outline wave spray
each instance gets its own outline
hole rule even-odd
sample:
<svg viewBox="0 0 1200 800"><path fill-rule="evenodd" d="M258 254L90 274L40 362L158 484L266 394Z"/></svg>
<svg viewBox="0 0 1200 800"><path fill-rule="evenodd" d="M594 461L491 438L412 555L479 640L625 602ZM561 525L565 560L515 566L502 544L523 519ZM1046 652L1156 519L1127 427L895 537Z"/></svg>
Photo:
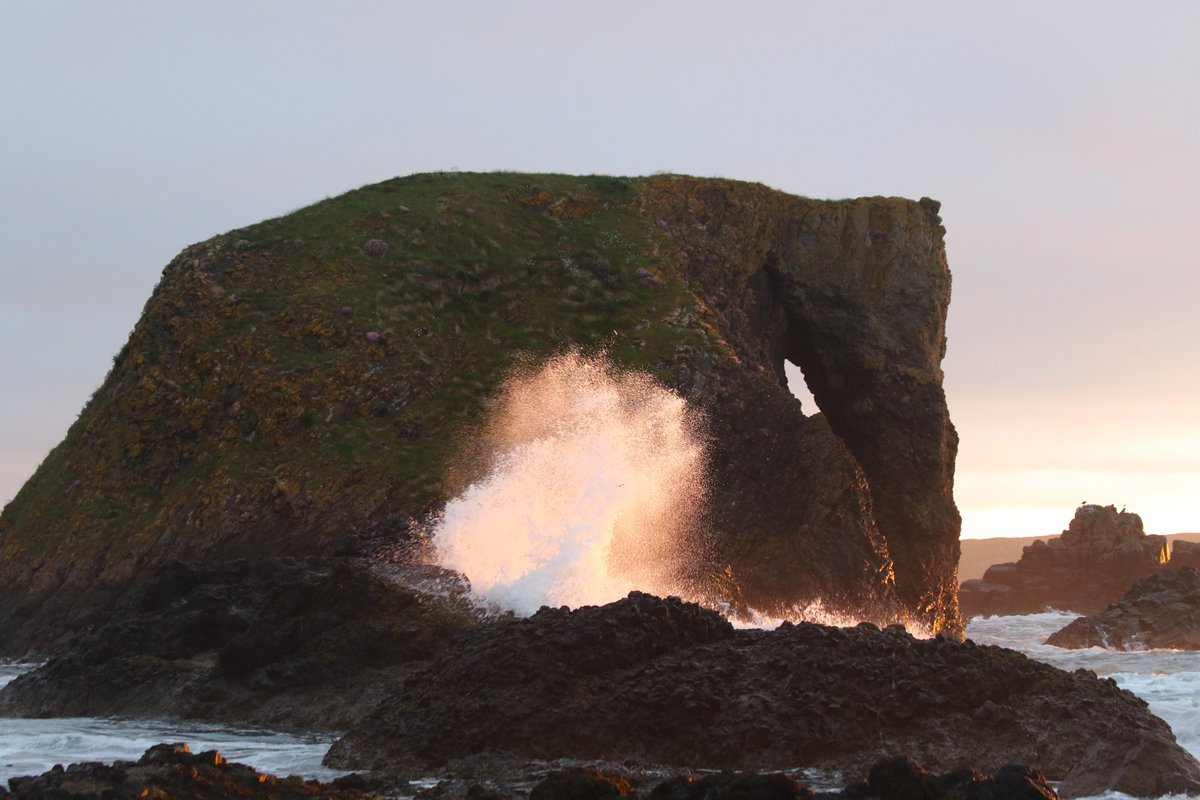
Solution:
<svg viewBox="0 0 1200 800"><path fill-rule="evenodd" d="M582 605L608 603L635 589L661 594L686 594L686 572L704 550L696 526L705 494L705 451L697 422L684 400L643 373L617 370L604 358L570 352L507 380L479 440L473 444L473 460L484 475L448 504L432 535L437 562L467 576L475 593L487 601L526 615L545 605Z"/></svg>

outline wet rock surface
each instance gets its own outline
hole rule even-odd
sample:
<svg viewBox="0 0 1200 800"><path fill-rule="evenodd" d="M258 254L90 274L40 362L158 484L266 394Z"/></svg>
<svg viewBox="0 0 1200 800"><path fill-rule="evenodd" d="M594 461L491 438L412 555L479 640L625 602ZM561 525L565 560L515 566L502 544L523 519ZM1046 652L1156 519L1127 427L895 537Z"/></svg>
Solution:
<svg viewBox="0 0 1200 800"><path fill-rule="evenodd" d="M0 716L175 716L290 726L321 730L341 730L373 708L382 696L397 686L407 670L439 653L453 636L477 622L467 606L459 600L410 589L351 558L270 558L203 564L174 563L164 567L106 623L76 637L60 655L0 689ZM446 579L442 574L406 576L415 584Z"/></svg>
<svg viewBox="0 0 1200 800"><path fill-rule="evenodd" d="M756 770L783 764L862 775L886 752L905 752L934 770L953 770L966 763L987 772L1011 763L1036 764L1071 797L1115 789L1146 797L1188 786L1200 791L1200 764L1177 745L1167 725L1149 713L1143 701L1089 672L1066 673L1011 651L943 638L916 640L898 627L881 630L867 624L851 629L785 624L775 631L735 630L716 613L686 603L634 593L618 603L576 610L546 609L527 619L484 627L464 637L336 743L325 760L341 768L395 770L416 776L479 752L502 749L526 758L620 758L639 762Z"/></svg>
<svg viewBox="0 0 1200 800"><path fill-rule="evenodd" d="M1039 772L1020 766L1004 766L992 778L970 769L940 775L930 774L912 758L895 758L875 764L864 779L837 791L813 792L802 773L674 772L660 766L632 763L515 762L511 759L502 767L496 759L482 771L462 765L466 772L413 783L386 773L353 773L326 783L294 777L276 777L224 759L216 750L192 754L184 743L154 745L138 761L88 762L56 767L40 775L11 778L8 791L0 786L0 797L28 800L103 799L147 797L200 799L238 797L286 800L315 797L344 800L368 797L412 797L418 800L594 800L625 797L653 800L794 800L812 798L842 800L1052 800L1057 796Z"/></svg>
<svg viewBox="0 0 1200 800"><path fill-rule="evenodd" d="M1114 506L1084 505L1077 509L1068 529L1059 537L1048 541L1038 540L1025 548L1019 562L991 565L982 578L963 582L960 589L960 607L966 616L982 616L1035 613L1052 609L1088 614L1098 612L1115 602L1137 581L1167 568L1191 564L1200 559L1200 548L1188 542L1176 542L1172 547L1163 536L1145 534L1141 518L1137 514L1117 510Z"/></svg>
<svg viewBox="0 0 1200 800"><path fill-rule="evenodd" d="M1190 650L1200 649L1200 573L1189 566L1178 570L1167 570L1143 579L1134 584L1120 600L1100 613L1078 618L1047 638L1047 644L1073 649L1099 647L1117 650L1136 650L1156 648Z"/></svg>
<svg viewBox="0 0 1200 800"><path fill-rule="evenodd" d="M10 778L8 793L0 787L0 797L10 797L14 800L63 800L67 798L116 800L122 798L193 798L197 800L220 800L233 797L248 797L266 800L298 800L310 798L327 798L331 800L356 800L374 795L355 789L292 777L280 778L259 772L246 765L228 762L215 750L191 754L186 744L162 744L149 748L138 761L118 761L110 764L86 762L56 767L38 776Z"/></svg>

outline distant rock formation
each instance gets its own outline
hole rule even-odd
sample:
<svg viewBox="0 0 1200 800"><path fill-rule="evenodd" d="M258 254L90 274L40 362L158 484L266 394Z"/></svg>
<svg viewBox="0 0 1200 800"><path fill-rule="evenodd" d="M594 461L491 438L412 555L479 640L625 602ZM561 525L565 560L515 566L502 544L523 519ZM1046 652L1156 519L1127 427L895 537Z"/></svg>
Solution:
<svg viewBox="0 0 1200 800"><path fill-rule="evenodd" d="M128 590L167 562L334 554L349 536L372 532L401 543L417 520L455 495L473 475L457 458L511 368L574 347L604 349L617 365L651 372L707 418L712 479L704 526L713 538L696 573L734 576L747 603L774 612L814 602L866 616L908 615L938 630L959 630L955 575L960 521L951 494L957 439L946 408L941 371L950 283L938 203L884 197L819 202L740 182L665 176L643 179L455 173L393 179L188 248L168 265L112 370L63 440L0 515L0 656L51 650L61 636L100 620ZM803 409L786 388L785 360L800 365L821 409Z"/></svg>
<svg viewBox="0 0 1200 800"><path fill-rule="evenodd" d="M1073 649L1099 647L1117 650L1167 649L1200 650L1200 574L1191 566L1175 570L1166 570L1136 582L1120 600L1100 613L1078 618L1048 638L1047 644Z"/></svg>
<svg viewBox="0 0 1200 800"><path fill-rule="evenodd" d="M1087 614L1099 611L1116 601L1137 581L1164 569L1200 563L1200 545L1179 540L1171 545L1164 536L1145 534L1141 518L1137 514L1118 510L1114 507L1090 504L1079 507L1066 531L1060 537L1047 541L1039 540L1025 547L1019 562L992 565L982 579L964 581L960 588L960 606L966 616L1038 613L1050 608Z"/></svg>
<svg viewBox="0 0 1200 800"><path fill-rule="evenodd" d="M597 758L733 769L777 768L781 764L864 775L884 752L908 754L931 769L946 770L969 764L988 772L1011 762L1035 765L1068 796L1095 794L1114 789L1141 796L1200 789L1200 763L1176 744L1168 726L1151 714L1139 698L1086 671L1064 672L1011 651L944 638L916 640L898 626L881 631L867 623L852 629L786 623L774 631L735 630L716 613L691 604L634 593L617 603L574 610L545 608L530 618L479 628L465 635L335 744L326 759L331 766L427 774L454 760L497 749L524 758Z"/></svg>

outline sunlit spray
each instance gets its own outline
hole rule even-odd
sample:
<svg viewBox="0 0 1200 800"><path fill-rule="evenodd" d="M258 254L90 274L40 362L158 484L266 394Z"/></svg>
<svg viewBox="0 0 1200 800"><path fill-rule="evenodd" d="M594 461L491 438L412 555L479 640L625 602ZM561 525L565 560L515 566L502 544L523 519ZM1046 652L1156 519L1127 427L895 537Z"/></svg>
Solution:
<svg viewBox="0 0 1200 800"><path fill-rule="evenodd" d="M705 496L706 455L698 419L683 399L644 373L618 370L606 358L570 352L507 380L474 452L484 465L482 476L449 502L431 537L438 563L467 575L474 592L489 602L526 615L543 606L599 604L616 600L634 589L660 594L688 594L684 576L689 566L702 557L703 543L697 529Z"/></svg>

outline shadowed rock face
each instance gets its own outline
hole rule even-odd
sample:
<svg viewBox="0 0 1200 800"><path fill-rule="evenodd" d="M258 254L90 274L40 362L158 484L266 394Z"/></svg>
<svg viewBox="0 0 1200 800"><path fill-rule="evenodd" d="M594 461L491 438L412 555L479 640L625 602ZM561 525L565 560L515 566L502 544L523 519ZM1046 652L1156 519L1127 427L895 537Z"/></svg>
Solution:
<svg viewBox="0 0 1200 800"><path fill-rule="evenodd" d="M868 198L829 204L781 195L742 194L723 182L682 181L653 193L692 288L717 310L715 315L726 335L785 384L784 360L799 365L830 429L862 471L876 526L893 563L896 591L905 609L914 610L937 628L957 626L956 573L960 519L951 494L958 439L946 409L940 364L945 352L945 322L951 289L937 202ZM729 480L741 492L743 482L730 474ZM786 505L791 495L784 492L778 502ZM782 509L772 522L788 519Z"/></svg>
<svg viewBox="0 0 1200 800"><path fill-rule="evenodd" d="M80 417L0 518L0 652L50 649L64 633L91 623L166 561L336 554L352 534L402 542L412 522L464 489L457 457L511 367L575 346L604 349L620 367L646 370L681 394L707 419L712 490L704 522L711 544L694 565L699 575L732 575L747 603L771 611L811 603L877 618L905 615L946 631L960 628L954 588L959 520L951 495L956 442L940 384L949 284L937 203L886 198L817 202L746 183L667 176L649 179L463 174L414 176L378 184L189 248L167 267L127 345ZM785 387L784 360L801 365L823 413L801 408Z"/></svg>
<svg viewBox="0 0 1200 800"><path fill-rule="evenodd" d="M407 672L442 651L455 635L478 622L456 588L434 570L389 570L389 577L351 558L267 558L195 565L175 563L163 566L96 628L77 635L46 663L0 688L0 716L27 717L129 716L198 718L321 730L345 728L374 708L381 698L400 684ZM436 590L435 596L413 586Z"/></svg>
<svg viewBox="0 0 1200 800"><path fill-rule="evenodd" d="M1200 573L1190 567L1170 569L1140 580L1118 601L1100 613L1078 618L1049 637L1046 644L1075 649L1093 647L1102 647L1118 650L1132 650L1156 648L1190 650L1200 649Z"/></svg>

